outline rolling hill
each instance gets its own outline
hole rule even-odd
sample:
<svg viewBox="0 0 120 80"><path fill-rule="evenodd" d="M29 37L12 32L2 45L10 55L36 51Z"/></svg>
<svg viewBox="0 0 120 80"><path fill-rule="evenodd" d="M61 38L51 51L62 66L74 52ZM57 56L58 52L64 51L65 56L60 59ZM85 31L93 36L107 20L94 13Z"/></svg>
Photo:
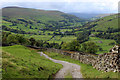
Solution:
<svg viewBox="0 0 120 80"><path fill-rule="evenodd" d="M93 41L93 42L97 39L98 42L101 41L105 44L101 46L99 46L103 48L107 46L111 46L110 47L117 43L119 43L119 39L118 20L118 14L114 14L107 16L101 18L96 20L87 22L83 19L79 19L79 18L72 15L67 14L59 11L51 11L32 9L28 8L14 7L7 7L2 9L3 11L3 23L2 25L3 31L11 32L14 34L18 34L22 35L28 39L33 38L37 40L42 40L47 42L51 44L52 43L58 43L59 45L64 42L68 43L81 37L76 35L84 33L87 31L89 34L87 39L89 40L87 41ZM106 43L107 41L101 39L109 39L110 42ZM110 39L114 40L116 41L110 41ZM105 50L108 51L109 49L109 48ZM94 36L91 38L92 34ZM98 43L96 42L95 42L96 44Z"/></svg>
<svg viewBox="0 0 120 80"><path fill-rule="evenodd" d="M113 30L118 29L118 21L119 17L118 19L118 14L114 14L109 16L103 17L101 18L91 22L89 22L83 26L83 28L94 31L99 32L105 32L109 29L115 29Z"/></svg>
<svg viewBox="0 0 120 80"><path fill-rule="evenodd" d="M34 18L36 20L45 21L43 20L50 21L51 20L52 21L56 21L57 19L57 21L65 19L67 17L62 16L67 14L64 13L59 11L53 11L39 10L27 8L15 7L6 7L2 9L2 12L3 16L13 18L19 18L32 19L34 22ZM72 18L79 19L73 16L68 15Z"/></svg>
<svg viewBox="0 0 120 80"><path fill-rule="evenodd" d="M42 32L44 30L49 30L51 31L62 28L66 28L77 27L85 23L85 20L83 19L81 19L73 15L68 14L58 11L49 11L45 10L33 9L29 8L15 7L6 7L2 9L3 23L3 30L8 31L12 29L12 32L16 33L15 31L23 33L29 33L40 34L40 30ZM77 24L77 26L74 25Z"/></svg>
<svg viewBox="0 0 120 80"><path fill-rule="evenodd" d="M104 14L98 13L70 13L68 14L75 15L77 17L90 21L94 21L94 20L102 18L107 16L114 15L112 14L108 14L110 13L106 14L102 13Z"/></svg>
<svg viewBox="0 0 120 80"><path fill-rule="evenodd" d="M35 23L47 23L56 22L56 24L59 23L57 24L62 23L60 24L65 23L63 24L68 23L72 23L70 24L77 22L81 22L84 20L77 18L79 17L73 16L75 15L71 15L58 11L50 11L44 10L34 9L28 8L14 7L6 7L2 9L3 19L7 17L8 18L9 18L14 21L15 19L19 21L24 21L25 18L25 22L30 22L28 21ZM22 18L23 20L20 19Z"/></svg>
<svg viewBox="0 0 120 80"><path fill-rule="evenodd" d="M29 48L28 48L24 46L35 47L41 47L42 51L44 51L44 48L52 48L68 50L73 51L77 51L81 52L98 54L107 53L111 47L112 48L116 43L116 42L120 44L120 36L118 28L118 23L119 19L117 14L112 15L108 16L92 21L86 23L86 20L58 11L50 11L34 9L17 7L6 7L2 9L3 18L2 23L2 32L3 30L2 37L2 47L3 51L2 60L3 65L2 66L2 70L3 78L7 78L6 80L9 78L51 78L61 67L62 69L62 65L53 62L38 54L36 50ZM118 73L113 73L101 72L96 70L90 65L81 64L79 61L76 61L69 58L69 56L62 56L57 54L59 53L50 53L49 55L53 58L64 60L69 62L76 63L81 65L81 70L86 78L98 78L100 77L105 78L109 78L114 77ZM92 75L91 77L91 73L92 71Z"/></svg>
<svg viewBox="0 0 120 80"><path fill-rule="evenodd" d="M87 19L96 18L100 18L95 16L97 16L100 14L96 14L92 13L94 14L90 13L68 13L74 15L80 18Z"/></svg>

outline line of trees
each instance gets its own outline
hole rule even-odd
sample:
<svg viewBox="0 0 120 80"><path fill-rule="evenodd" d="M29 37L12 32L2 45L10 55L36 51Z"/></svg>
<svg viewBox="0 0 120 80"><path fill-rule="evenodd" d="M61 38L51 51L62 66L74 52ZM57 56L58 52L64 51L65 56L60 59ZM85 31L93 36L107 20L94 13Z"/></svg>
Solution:
<svg viewBox="0 0 120 80"><path fill-rule="evenodd" d="M73 51L78 51L82 52L93 53L94 54L98 51L99 47L93 42L91 42L91 41L80 44L78 40L74 40L74 41L67 43L63 43L63 46L62 44L61 49Z"/></svg>
<svg viewBox="0 0 120 80"><path fill-rule="evenodd" d="M6 31L9 31L14 33L25 34L32 34L37 35L37 33L27 32L26 32L22 30L14 29L6 27L8 26L2 25L2 29Z"/></svg>
<svg viewBox="0 0 120 80"><path fill-rule="evenodd" d="M46 41L40 40L36 40L33 38L29 38L31 39L26 38L22 35L16 34L12 34L8 32L2 32L2 46L9 46L19 44L19 45L30 46L42 47L47 48L55 48L59 49L60 47L61 46L57 43L49 43Z"/></svg>
<svg viewBox="0 0 120 80"><path fill-rule="evenodd" d="M3 32L2 35L2 45L5 46L9 46L19 44L19 45L30 46L36 47L51 48L61 49L73 51L78 51L90 53L96 53L98 49L98 46L93 42L83 42L85 41L81 42L81 40L83 37L82 36L80 40L78 39L79 40L74 40L68 43L61 42L61 44L55 43L49 43L46 41L41 40L37 40L33 38L27 39L29 38L26 38L22 35L16 34L12 34L8 32ZM85 37L87 36L83 36ZM87 38L84 38L85 39Z"/></svg>
<svg viewBox="0 0 120 80"><path fill-rule="evenodd" d="M107 33L99 32L101 33L96 34L96 38L97 37L105 39L111 39L115 40L119 45L120 43L120 34L118 32L117 34Z"/></svg>

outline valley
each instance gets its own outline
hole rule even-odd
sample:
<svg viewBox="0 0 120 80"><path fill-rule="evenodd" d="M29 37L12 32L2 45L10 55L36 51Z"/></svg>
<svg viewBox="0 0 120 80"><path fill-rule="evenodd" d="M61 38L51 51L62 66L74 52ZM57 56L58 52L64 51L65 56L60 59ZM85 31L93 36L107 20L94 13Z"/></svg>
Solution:
<svg viewBox="0 0 120 80"><path fill-rule="evenodd" d="M80 17L76 16L72 14L68 14L60 11L54 10L44 10L28 8L20 7L6 7L2 8L2 25L0 25L2 28L2 55L3 71L2 69L3 74L3 78L48 78L46 79L54 78L56 74L59 74L57 78L61 78L61 74L63 79L64 78L76 78L76 76L79 78L116 78L118 77L117 73L100 71L96 69L90 64L81 63L79 60L71 59L70 56L66 55L62 55L58 53L52 52L47 52L46 49L55 49L62 50L67 53L68 52L72 54L74 54L71 52L77 52L89 54L98 56L104 54L109 53L111 48L116 45L120 44L119 39L120 41L120 32L118 27L119 21L119 14L100 14L89 14L91 15L86 14L82 14ZM83 15L85 15L83 19L81 16ZM77 70L76 72L74 69L75 67ZM68 68L68 73L66 68L66 67ZM100 17L95 17L95 16L99 16ZM64 72L64 74L60 73Z"/></svg>
<svg viewBox="0 0 120 80"><path fill-rule="evenodd" d="M119 36L118 25L118 21L117 14L115 14L101 18L91 22L85 21L85 19L80 19L72 15L70 15L57 11L48 11L31 9L16 7L5 7L7 8L3 8L3 19L2 23L3 31L6 32L10 32L13 34L18 34L23 36L29 39L32 38L37 39L35 40L40 40L45 41L49 43L56 43L59 45L64 42L67 43L71 42L71 41L75 40L80 36L76 36L86 31L89 32L89 36L91 34L94 34L94 37L99 37L98 40L99 41L101 41L102 38L104 39L108 39L108 40L112 39L118 42L119 38L116 37ZM110 47L112 47L112 44L109 48L104 50L103 52L108 52ZM105 44L106 45L112 43L111 41ZM100 48L104 48L106 46L100 46ZM116 42L113 41L113 46ZM95 41L93 40L89 40L93 42ZM99 49L97 53L100 53ZM15 11L18 13L13 13ZM35 11L35 12L33 15L32 13ZM105 37L101 37L104 35ZM54 19L52 18L53 16L54 18ZM65 15L67 16L62 16ZM34 16L35 15L37 16Z"/></svg>

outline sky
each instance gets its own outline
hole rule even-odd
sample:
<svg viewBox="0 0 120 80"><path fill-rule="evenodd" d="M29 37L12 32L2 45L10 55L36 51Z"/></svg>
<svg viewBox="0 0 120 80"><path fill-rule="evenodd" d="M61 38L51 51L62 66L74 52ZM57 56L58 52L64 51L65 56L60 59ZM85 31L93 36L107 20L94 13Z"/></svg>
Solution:
<svg viewBox="0 0 120 80"><path fill-rule="evenodd" d="M45 10L56 10L61 11L67 13L117 13L118 11L118 3L120 0L1 0L0 3L0 8L1 8L9 6L16 6L28 8L40 9Z"/></svg>

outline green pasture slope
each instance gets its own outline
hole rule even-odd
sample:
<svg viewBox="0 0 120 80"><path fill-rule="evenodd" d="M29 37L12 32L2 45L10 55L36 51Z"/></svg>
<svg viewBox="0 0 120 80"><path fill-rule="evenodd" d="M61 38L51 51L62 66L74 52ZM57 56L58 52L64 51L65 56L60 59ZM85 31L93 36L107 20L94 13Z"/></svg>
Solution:
<svg viewBox="0 0 120 80"><path fill-rule="evenodd" d="M62 65L55 63L47 59L43 56L39 56L41 55L35 52L37 51L29 49L26 47L19 45L13 45L15 46L4 47L2 48L3 50L2 56L3 70L2 74L3 78L49 78L58 71L59 71L60 68L62 68Z"/></svg>
<svg viewBox="0 0 120 80"><path fill-rule="evenodd" d="M81 72L83 76L83 78L88 78L88 79L91 78L92 80L93 78L101 78L102 80L104 80L104 78L107 78L109 80L109 78L118 78L118 73L114 73L114 72L104 72L104 71L98 71L97 69L95 69L91 65L88 65L88 64L83 64L83 63L80 63L80 61L79 60L75 60L70 58L70 56L66 56L58 53L53 53L53 52L49 53L48 52L43 52L52 58L57 59L57 60L63 60L63 61L66 61L71 63L74 63L77 64L81 66ZM70 77L70 75L68 75ZM103 79L102 78L103 78ZM99 79L98 80L99 80Z"/></svg>
<svg viewBox="0 0 120 80"><path fill-rule="evenodd" d="M45 41L49 40L52 36L53 35L33 35L25 34L24 36L29 39L30 38L32 37L36 39L37 40L41 40Z"/></svg>
<svg viewBox="0 0 120 80"><path fill-rule="evenodd" d="M56 36L49 41L47 42L51 43L55 42L53 43L59 43L60 44L62 42L67 42L65 43L70 42L74 40L78 38L73 35L68 36L70 35L67 36L67 35L63 37L62 37L58 35L56 35Z"/></svg>
<svg viewBox="0 0 120 80"><path fill-rule="evenodd" d="M77 37L73 36L72 37L70 36L68 37L66 36L62 38L60 37L59 41L56 35L56 38L51 39L54 34L52 33L57 32L58 28L60 31L61 32L71 31L73 30L68 28L72 27L76 27L75 25L79 26L80 25L86 21L82 19L79 19L79 18L72 15L68 14L58 11L52 11L42 10L26 8L18 7L6 7L2 9L2 15L3 13L2 17L3 15L2 25L6 27L2 29L4 30L2 31L9 31L13 33L15 33L16 30L20 30L15 34L22 34L24 33L20 33L19 31L23 31L27 33L33 33L31 34L24 34L24 36L28 38L31 38L32 37L38 40L50 41L48 42L53 43L51 42L61 43L63 41L67 42L70 41L74 40ZM14 29L14 31L10 30L13 29ZM47 29L49 30L46 30ZM69 40L66 40L67 39Z"/></svg>
<svg viewBox="0 0 120 80"><path fill-rule="evenodd" d="M119 20L118 14L112 14L114 15L107 16L96 20L88 23L82 28L89 28L89 30L101 31L105 31L104 32L108 30L108 28L117 29L118 29L118 18ZM95 26L90 26L93 25ZM95 24L97 25L94 25Z"/></svg>
<svg viewBox="0 0 120 80"><path fill-rule="evenodd" d="M98 50L96 54L99 54L108 53L110 49L111 48L115 45L111 45L111 43L115 43L113 44L117 43L113 40L109 39L105 39L94 37L89 37L89 41L95 42L97 46L98 45L101 49L102 47L102 50Z"/></svg>
<svg viewBox="0 0 120 80"><path fill-rule="evenodd" d="M24 34L25 37L28 38L28 39L32 37L35 38L36 40L43 40L43 41L48 41L49 43L58 43L61 44L61 42L70 42L78 38L73 35L67 36L67 35L62 37L62 38L61 35L57 35L53 37L53 35L47 35L47 34L46 35L29 35L29 34ZM21 34L20 34L21 35ZM53 37L53 38L52 37Z"/></svg>
<svg viewBox="0 0 120 80"><path fill-rule="evenodd" d="M118 26L118 14L115 14L101 18L91 22L89 22L83 26L81 25L80 27L79 23L80 25L83 21L84 23L87 22L82 19L80 19L72 15L67 14L59 11L52 11L40 10L27 8L13 7L7 7L2 9L3 15L3 20L2 25L6 26L8 28L17 30L24 31L28 33L34 33L32 34L24 34L25 37L30 38L32 37L36 39L37 40L41 40L46 41L50 43L57 43L61 44L61 42L70 42L78 38L74 36L79 32L83 32L84 30L91 31L92 34L106 33L110 29L117 30ZM89 41L92 41L96 43L103 50L100 50L96 53L98 54L105 53L109 51L109 49L113 47L114 46L109 43L115 43L115 41L113 40L107 39L103 39L95 37L90 37ZM66 31L72 33L72 29L74 28L74 31L75 35L64 35L66 36L59 35L55 35L54 32L57 33L62 32L60 33L65 33ZM113 32L109 34L118 34L118 32L116 31ZM18 34L20 33L15 33ZM76 26L77 24L77 28ZM3 31L5 31L4 29ZM12 33L14 33L13 31ZM22 33L21 35L23 35ZM70 28L71 27L73 28ZM46 30L47 29L49 30ZM54 30L51 30L52 29Z"/></svg>
<svg viewBox="0 0 120 80"><path fill-rule="evenodd" d="M72 25L74 27L73 25L76 23L80 24L81 26L82 21L84 24L85 20L81 19L78 18L78 17L68 14L58 11L54 11L42 10L27 8L17 7L6 7L2 9L3 23L3 25L5 21L12 22L10 23L15 23L15 25L11 25L13 26L10 28L25 30L23 31L28 31L33 32L31 31L35 30L33 31L37 33L39 30L39 29L58 28L63 27L67 26L65 27L70 27ZM10 27L9 25L8 27ZM31 25L31 29L30 27Z"/></svg>

